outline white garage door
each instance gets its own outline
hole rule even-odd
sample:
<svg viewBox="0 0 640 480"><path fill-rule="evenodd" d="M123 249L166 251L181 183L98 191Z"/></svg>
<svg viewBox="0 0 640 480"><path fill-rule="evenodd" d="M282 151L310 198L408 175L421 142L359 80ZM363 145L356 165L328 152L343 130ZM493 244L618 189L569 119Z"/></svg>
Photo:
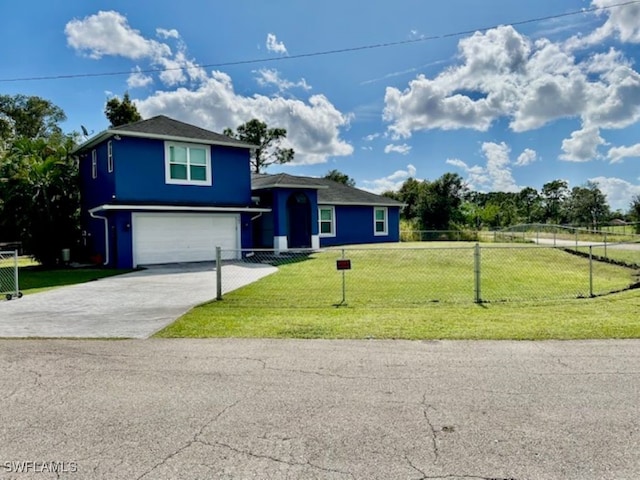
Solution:
<svg viewBox="0 0 640 480"><path fill-rule="evenodd" d="M236 250L240 247L238 234L239 226L239 215L200 214L186 213L132 213L133 241L133 254L134 266L164 263L208 261L215 260L215 246L223 247L223 259L238 258Z"/></svg>

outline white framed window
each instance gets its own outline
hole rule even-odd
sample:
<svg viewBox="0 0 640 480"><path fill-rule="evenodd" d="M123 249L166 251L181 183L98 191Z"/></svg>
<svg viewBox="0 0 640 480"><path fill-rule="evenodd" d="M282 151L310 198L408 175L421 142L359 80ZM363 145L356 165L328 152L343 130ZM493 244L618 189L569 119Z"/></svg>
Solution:
<svg viewBox="0 0 640 480"><path fill-rule="evenodd" d="M388 211L387 207L374 207L374 235L379 236L388 235Z"/></svg>
<svg viewBox="0 0 640 480"><path fill-rule="evenodd" d="M93 149L91 153L91 173L92 179L96 179L97 177L98 170L97 165L97 150Z"/></svg>
<svg viewBox="0 0 640 480"><path fill-rule="evenodd" d="M112 173L114 169L113 152L112 146L112 142L110 139L107 143L107 159L108 173Z"/></svg>
<svg viewBox="0 0 640 480"><path fill-rule="evenodd" d="M165 142L165 180L167 184L196 185L212 185L211 162L210 147L206 145L171 142Z"/></svg>
<svg viewBox="0 0 640 480"><path fill-rule="evenodd" d="M332 206L319 206L318 209L319 233L319 237L336 237L335 218L335 208Z"/></svg>

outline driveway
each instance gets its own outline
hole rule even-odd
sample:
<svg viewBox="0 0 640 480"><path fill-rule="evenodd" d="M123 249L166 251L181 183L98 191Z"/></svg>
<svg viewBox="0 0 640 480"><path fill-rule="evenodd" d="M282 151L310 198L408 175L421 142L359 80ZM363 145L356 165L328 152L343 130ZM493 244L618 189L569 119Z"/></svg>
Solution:
<svg viewBox="0 0 640 480"><path fill-rule="evenodd" d="M196 305L214 299L216 295L216 278L214 268L211 264L184 264L178 265L155 267L127 274L25 296L16 300L0 302L0 337L53 337L98 338L110 337L127 338L146 338L172 322ZM238 265L224 265L223 270L223 294L255 281L275 271L274 267L258 264Z"/></svg>
<svg viewBox="0 0 640 480"><path fill-rule="evenodd" d="M113 480L271 479L386 480L630 480L640 478L640 416L638 410L640 375L640 340L516 342L392 341L302 341L222 339L152 339L143 341L0 340L0 480L106 479ZM28 461L62 465L69 473L16 472Z"/></svg>

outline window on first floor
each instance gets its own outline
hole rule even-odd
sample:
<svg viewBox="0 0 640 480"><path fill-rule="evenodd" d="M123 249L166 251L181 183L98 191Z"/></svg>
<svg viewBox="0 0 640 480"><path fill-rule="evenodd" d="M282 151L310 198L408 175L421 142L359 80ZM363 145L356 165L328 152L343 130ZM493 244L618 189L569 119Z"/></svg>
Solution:
<svg viewBox="0 0 640 480"><path fill-rule="evenodd" d="M388 235L388 211L386 207L374 207L374 235Z"/></svg>
<svg viewBox="0 0 640 480"><path fill-rule="evenodd" d="M211 185L211 162L210 147L206 145L191 144L170 142L165 142L165 169L166 183L171 184L196 185Z"/></svg>
<svg viewBox="0 0 640 480"><path fill-rule="evenodd" d="M318 215L319 219L319 235L325 237L332 236L336 236L335 227L335 208L332 206L320 206Z"/></svg>

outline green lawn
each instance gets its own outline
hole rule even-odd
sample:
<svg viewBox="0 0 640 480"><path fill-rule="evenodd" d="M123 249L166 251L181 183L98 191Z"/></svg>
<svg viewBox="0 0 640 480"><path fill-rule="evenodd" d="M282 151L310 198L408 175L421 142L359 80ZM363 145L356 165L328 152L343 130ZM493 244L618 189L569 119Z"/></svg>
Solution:
<svg viewBox="0 0 640 480"><path fill-rule="evenodd" d="M101 268L84 268L44 269L41 267L25 267L19 269L19 282L20 290L24 295L39 292L57 287L87 282L128 272L129 270L103 269Z"/></svg>
<svg viewBox="0 0 640 480"><path fill-rule="evenodd" d="M486 303L474 305L474 258L472 245L456 244L455 249L448 243L424 251L403 243L401 248L387 249L365 248L345 250L344 255L351 260L353 269L346 273L346 305L338 306L342 299L341 273L335 270L335 260L343 255L339 250L281 261L277 272L253 284L226 295L223 300L199 306L159 333L159 337L226 337L363 338L492 338L499 339L640 337L640 319L637 313L640 302L640 290L590 299L577 299L589 294L589 261L556 249L533 247L483 248L481 252L481 297ZM625 288L637 280L637 272L630 269L596 262L593 277L594 292L602 293Z"/></svg>

